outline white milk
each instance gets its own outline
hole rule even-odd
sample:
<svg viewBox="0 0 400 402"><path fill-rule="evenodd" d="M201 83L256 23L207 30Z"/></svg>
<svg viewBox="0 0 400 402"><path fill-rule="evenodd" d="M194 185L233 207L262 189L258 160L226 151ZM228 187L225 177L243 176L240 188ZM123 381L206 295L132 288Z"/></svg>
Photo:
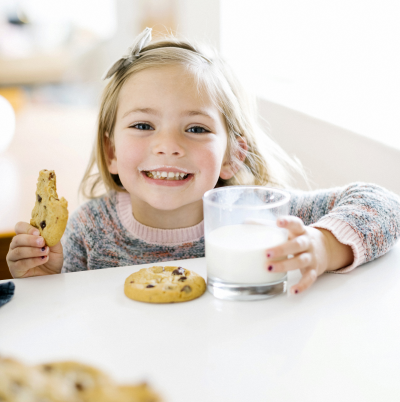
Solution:
<svg viewBox="0 0 400 402"><path fill-rule="evenodd" d="M207 275L212 278L221 280L225 282L248 284L251 283L265 283L278 281L286 275L286 273L270 273L266 268L266 249L283 243L288 240L288 235L285 229L254 224L240 224L238 225L230 225L221 227L209 233L206 237L205 248L207 267Z"/></svg>

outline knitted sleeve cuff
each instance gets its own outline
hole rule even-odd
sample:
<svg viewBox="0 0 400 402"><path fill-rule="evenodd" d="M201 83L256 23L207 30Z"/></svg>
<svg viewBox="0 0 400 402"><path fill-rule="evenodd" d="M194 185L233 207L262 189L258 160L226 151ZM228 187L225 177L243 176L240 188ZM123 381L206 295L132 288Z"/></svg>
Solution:
<svg viewBox="0 0 400 402"><path fill-rule="evenodd" d="M352 264L346 267L333 271L326 271L332 273L346 273L351 271L358 266L365 262L365 249L359 236L349 224L343 221L333 218L325 218L315 223L310 225L311 227L325 229L330 231L340 243L351 246L354 256L354 260Z"/></svg>

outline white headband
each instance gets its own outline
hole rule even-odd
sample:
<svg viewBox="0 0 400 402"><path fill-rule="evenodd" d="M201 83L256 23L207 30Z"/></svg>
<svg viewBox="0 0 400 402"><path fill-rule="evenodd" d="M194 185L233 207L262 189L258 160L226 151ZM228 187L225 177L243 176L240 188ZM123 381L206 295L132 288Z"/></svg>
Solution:
<svg viewBox="0 0 400 402"><path fill-rule="evenodd" d="M142 49L144 47L151 41L151 33L152 29L147 27L136 37L133 44L128 48L126 56L125 55L111 66L103 76L102 79L104 80L112 77L115 73L121 69L126 67L139 57Z"/></svg>

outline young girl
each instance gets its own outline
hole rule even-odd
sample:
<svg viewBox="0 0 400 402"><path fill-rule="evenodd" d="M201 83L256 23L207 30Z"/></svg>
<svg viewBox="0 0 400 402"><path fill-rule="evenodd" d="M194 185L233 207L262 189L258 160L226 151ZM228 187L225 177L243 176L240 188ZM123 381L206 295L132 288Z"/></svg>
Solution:
<svg viewBox="0 0 400 402"><path fill-rule="evenodd" d="M91 199L71 215L62 242L49 249L37 229L24 222L17 222L7 259L11 273L15 278L148 263L156 263L189 258L204 257L204 242L202 196L206 191L219 186L252 184L286 188L291 194L290 215L278 220L278 225L289 230L289 240L283 244L265 251L267 258L266 270L278 272L300 269L303 278L289 290L293 293L302 292L313 284L319 275L327 271L345 273L386 253L398 238L400 231L400 201L398 196L373 184L356 183L340 188L308 192L292 190L289 186L287 169L297 167L286 154L263 133L258 124L254 105L221 59L185 41L169 38L149 43L151 30L147 28L135 41L128 54L114 64L105 77L110 80L104 90L98 121L97 144L82 183L83 192ZM99 188L103 188L103 195L98 196ZM98 168L98 173L92 174L94 166Z"/></svg>

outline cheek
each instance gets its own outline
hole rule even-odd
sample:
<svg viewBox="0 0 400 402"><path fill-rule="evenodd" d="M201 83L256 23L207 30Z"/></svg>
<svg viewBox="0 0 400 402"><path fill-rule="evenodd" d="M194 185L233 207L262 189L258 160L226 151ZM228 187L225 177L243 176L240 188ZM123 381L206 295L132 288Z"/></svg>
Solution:
<svg viewBox="0 0 400 402"><path fill-rule="evenodd" d="M133 139L128 137L122 139L118 142L116 142L116 154L117 162L120 167L136 165L134 164L139 161L139 159L145 155L145 151L146 147L143 143L136 141Z"/></svg>
<svg viewBox="0 0 400 402"><path fill-rule="evenodd" d="M218 177L220 172L222 163L224 158L225 148L223 142L219 140L214 143L210 144L204 148L198 153L198 157L199 165L202 166L202 171L213 177Z"/></svg>

